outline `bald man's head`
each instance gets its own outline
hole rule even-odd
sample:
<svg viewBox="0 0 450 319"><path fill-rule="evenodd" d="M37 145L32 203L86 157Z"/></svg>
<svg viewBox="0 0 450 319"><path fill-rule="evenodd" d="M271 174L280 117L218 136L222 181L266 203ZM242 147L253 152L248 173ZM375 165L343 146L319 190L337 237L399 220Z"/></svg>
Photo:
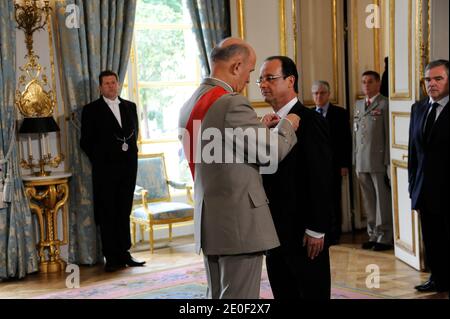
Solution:
<svg viewBox="0 0 450 319"><path fill-rule="evenodd" d="M242 40L237 38L227 38L219 43L212 51L210 57L212 65L221 62L226 62L233 58L233 57L240 56L245 60L250 56L253 50L249 45Z"/></svg>
<svg viewBox="0 0 450 319"><path fill-rule="evenodd" d="M247 43L243 40L238 38L226 38L215 47L211 52L210 59L212 68L211 77L219 79L225 82L231 86L235 92L241 92L249 81L251 72L255 70L256 56L254 49Z"/></svg>

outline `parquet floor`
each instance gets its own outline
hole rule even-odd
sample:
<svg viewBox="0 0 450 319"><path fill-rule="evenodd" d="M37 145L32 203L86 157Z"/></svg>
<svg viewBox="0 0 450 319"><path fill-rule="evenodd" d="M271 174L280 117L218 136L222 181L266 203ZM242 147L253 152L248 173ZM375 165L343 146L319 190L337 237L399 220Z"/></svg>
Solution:
<svg viewBox="0 0 450 319"><path fill-rule="evenodd" d="M340 245L330 248L332 281L336 285L367 290L366 281L371 272L367 272L367 266L378 267L380 276L379 288L372 288L370 292L397 299L448 299L448 294L426 293L417 293L413 287L427 279L430 274L419 272L395 258L393 251L379 252L365 251L359 248L365 237L364 231L353 234L344 234ZM138 274L172 268L202 261L202 257L194 254L193 236L177 237L168 247L164 241L157 243L155 252L152 256L148 250L148 244L138 244L133 250L133 256L139 259L148 261L146 267L129 268L113 273L104 273L102 265L80 267L80 285L86 285L112 279L121 278ZM0 299L19 298L27 298L46 293L54 292L65 288L66 273L58 274L32 274L21 280L12 280L0 282Z"/></svg>

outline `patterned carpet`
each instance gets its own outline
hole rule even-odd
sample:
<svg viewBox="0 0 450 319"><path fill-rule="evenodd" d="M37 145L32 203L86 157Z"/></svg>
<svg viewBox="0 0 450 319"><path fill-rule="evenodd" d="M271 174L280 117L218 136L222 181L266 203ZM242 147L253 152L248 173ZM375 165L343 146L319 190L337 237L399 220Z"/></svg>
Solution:
<svg viewBox="0 0 450 319"><path fill-rule="evenodd" d="M114 280L110 280L99 283L81 287L77 289L63 289L56 292L36 296L32 299L204 299L206 294L206 277L203 263L197 263L190 266L132 276ZM375 299L386 298L386 296L359 289L332 285L332 299ZM261 285L261 299L273 299L273 297L267 275L264 270Z"/></svg>

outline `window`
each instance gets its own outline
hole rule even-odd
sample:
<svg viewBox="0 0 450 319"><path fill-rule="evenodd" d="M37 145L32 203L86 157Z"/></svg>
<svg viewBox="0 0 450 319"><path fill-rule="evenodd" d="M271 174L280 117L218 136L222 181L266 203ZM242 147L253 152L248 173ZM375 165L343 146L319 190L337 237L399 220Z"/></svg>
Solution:
<svg viewBox="0 0 450 319"><path fill-rule="evenodd" d="M181 151L182 147L178 139L178 117L179 111L184 103L192 94L199 84L201 76L201 69L198 50L195 36L192 30L192 23L184 0L138 0L137 5L134 36L128 71L123 87L121 95L135 101L139 108L141 152L146 153L165 153L167 167L169 178L189 182L191 178L187 163Z"/></svg>

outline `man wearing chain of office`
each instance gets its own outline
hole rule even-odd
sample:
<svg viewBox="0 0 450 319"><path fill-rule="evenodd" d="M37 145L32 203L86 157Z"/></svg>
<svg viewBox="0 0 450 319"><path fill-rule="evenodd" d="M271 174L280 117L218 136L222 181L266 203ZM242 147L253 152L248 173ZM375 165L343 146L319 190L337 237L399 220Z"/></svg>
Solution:
<svg viewBox="0 0 450 319"><path fill-rule="evenodd" d="M138 150L137 146L138 128L138 121L136 104L118 97L119 83L117 74L111 71L102 71L99 78L101 97L83 108L80 146L87 155L92 165L92 175L94 199L94 211L96 223L100 229L103 254L106 258L105 271L109 272L118 270L125 267L141 266L146 262L140 262L131 257L129 250L131 246L130 227L130 216L136 179Z"/></svg>

